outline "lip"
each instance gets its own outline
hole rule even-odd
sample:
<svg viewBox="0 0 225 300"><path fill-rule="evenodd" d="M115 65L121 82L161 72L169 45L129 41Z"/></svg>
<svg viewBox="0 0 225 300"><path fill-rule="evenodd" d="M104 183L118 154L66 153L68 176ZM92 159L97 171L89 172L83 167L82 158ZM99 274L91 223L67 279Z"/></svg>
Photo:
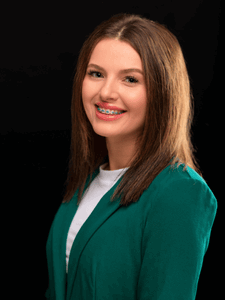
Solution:
<svg viewBox="0 0 225 300"><path fill-rule="evenodd" d="M95 105L97 119L98 117L100 120L107 121L114 121L120 119L126 112L123 113L118 115L112 115L108 114L110 115L100 113L98 110L97 106Z"/></svg>
<svg viewBox="0 0 225 300"><path fill-rule="evenodd" d="M103 103L99 102L95 104L101 108L103 108L112 110L123 111L127 111L123 109L115 106L111 106L106 103Z"/></svg>

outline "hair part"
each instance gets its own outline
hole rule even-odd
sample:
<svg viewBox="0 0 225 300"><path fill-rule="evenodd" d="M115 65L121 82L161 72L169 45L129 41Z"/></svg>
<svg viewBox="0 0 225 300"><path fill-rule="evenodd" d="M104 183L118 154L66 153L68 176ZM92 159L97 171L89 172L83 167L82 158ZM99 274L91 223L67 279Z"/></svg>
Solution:
<svg viewBox="0 0 225 300"><path fill-rule="evenodd" d="M88 187L91 183L93 173L102 163L107 161L107 150L105 137L100 136L95 133L85 113L82 101L82 85L91 55L96 45L103 39L114 39L128 43L137 51L142 61L147 94L147 107L143 132L137 139L137 150L130 163L130 167L125 173L120 183L112 196L111 201L121 197L120 205L126 206L137 201L158 174L170 164L172 169L184 163L184 171L187 166L193 168L201 177L202 175L194 154L195 150L191 140L191 128L194 114L193 97L184 57L179 43L176 37L163 25L138 15L122 13L114 16L98 25L86 40L83 45L80 52L73 84L71 111L72 125L70 155L68 174L66 182L66 189L63 202L69 202L78 188L78 204L80 203L87 179L90 174Z"/></svg>

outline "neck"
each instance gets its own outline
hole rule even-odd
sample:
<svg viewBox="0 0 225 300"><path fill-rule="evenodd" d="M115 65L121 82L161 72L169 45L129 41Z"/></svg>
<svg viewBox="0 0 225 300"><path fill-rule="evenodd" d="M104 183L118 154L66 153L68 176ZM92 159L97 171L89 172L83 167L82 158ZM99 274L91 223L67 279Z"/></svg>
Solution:
<svg viewBox="0 0 225 300"><path fill-rule="evenodd" d="M105 168L105 170L111 170L111 171L125 168L130 166L131 161L133 158L135 154L136 145L134 140L121 139L117 138L106 138L106 144L108 152L109 163Z"/></svg>

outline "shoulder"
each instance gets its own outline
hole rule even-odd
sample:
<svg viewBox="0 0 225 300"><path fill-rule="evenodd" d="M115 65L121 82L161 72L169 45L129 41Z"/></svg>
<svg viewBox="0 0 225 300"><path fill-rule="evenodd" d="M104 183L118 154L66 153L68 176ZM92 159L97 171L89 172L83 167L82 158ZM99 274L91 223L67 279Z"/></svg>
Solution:
<svg viewBox="0 0 225 300"><path fill-rule="evenodd" d="M190 167L183 164L180 164L178 167L176 163L174 166L169 166L166 168L156 177L152 183L152 187L157 190L158 193L171 193L174 195L182 194L186 194L186 192L196 193L198 191L204 192L213 195L212 191L206 182L203 177L202 177L194 170Z"/></svg>
<svg viewBox="0 0 225 300"><path fill-rule="evenodd" d="M166 168L157 176L146 191L141 204L143 233L147 243L148 239L155 239L155 244L164 242L170 245L177 245L179 249L181 243L198 246L200 241L207 247L210 234L216 214L217 208L217 201L215 197L204 179L200 176L192 169L188 167L184 171L184 166L180 165L179 167L174 169Z"/></svg>
<svg viewBox="0 0 225 300"><path fill-rule="evenodd" d="M176 165L173 167L169 166L162 171L153 181L152 183L146 191L145 196L148 201L147 207L148 206L150 211L158 210L162 210L166 213L177 214L175 213L189 214L196 214L208 212L212 214L212 218L215 214L217 209L217 202L215 196L206 182L197 172L188 166L186 167L182 164L178 166Z"/></svg>
<svg viewBox="0 0 225 300"><path fill-rule="evenodd" d="M168 187L172 185L184 184L187 188L190 184L194 184L198 183L202 186L207 186L207 184L205 180L194 170L190 167L183 164L178 165L177 162L176 164L172 166L170 165L160 172L156 178L154 179L153 184L161 188L164 187Z"/></svg>

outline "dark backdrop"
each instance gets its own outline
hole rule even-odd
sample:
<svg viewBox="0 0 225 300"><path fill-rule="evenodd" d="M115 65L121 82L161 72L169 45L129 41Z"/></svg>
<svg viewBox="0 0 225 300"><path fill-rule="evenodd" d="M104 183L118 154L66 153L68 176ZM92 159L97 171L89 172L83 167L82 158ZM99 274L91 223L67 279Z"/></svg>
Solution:
<svg viewBox="0 0 225 300"><path fill-rule="evenodd" d="M3 262L6 266L5 279L12 286L8 289L9 295L13 292L25 299L43 299L48 282L45 246L49 230L55 214L62 200L63 187L66 177L69 152L71 123L70 112L72 81L79 51L86 38L100 22L115 14L123 12L137 13L166 25L177 37L182 47L187 64L195 101L195 114L193 130L193 141L197 150L196 155L206 181L219 201L218 164L215 159L219 156L217 144L218 140L218 117L221 85L219 36L221 8L219 0L211 1L197 0L192 2L175 0L167 1L120 1L120 3L109 1L88 2L70 5L65 2L50 1L40 2L41 1L23 3L19 1L2 5L0 22L1 32L0 80L1 160L2 179L1 184L3 209L1 210L4 222L2 244L5 250ZM219 288L216 273L219 262L218 249L218 215L217 215L208 251L205 258L196 299L202 299L205 293L216 292Z"/></svg>

